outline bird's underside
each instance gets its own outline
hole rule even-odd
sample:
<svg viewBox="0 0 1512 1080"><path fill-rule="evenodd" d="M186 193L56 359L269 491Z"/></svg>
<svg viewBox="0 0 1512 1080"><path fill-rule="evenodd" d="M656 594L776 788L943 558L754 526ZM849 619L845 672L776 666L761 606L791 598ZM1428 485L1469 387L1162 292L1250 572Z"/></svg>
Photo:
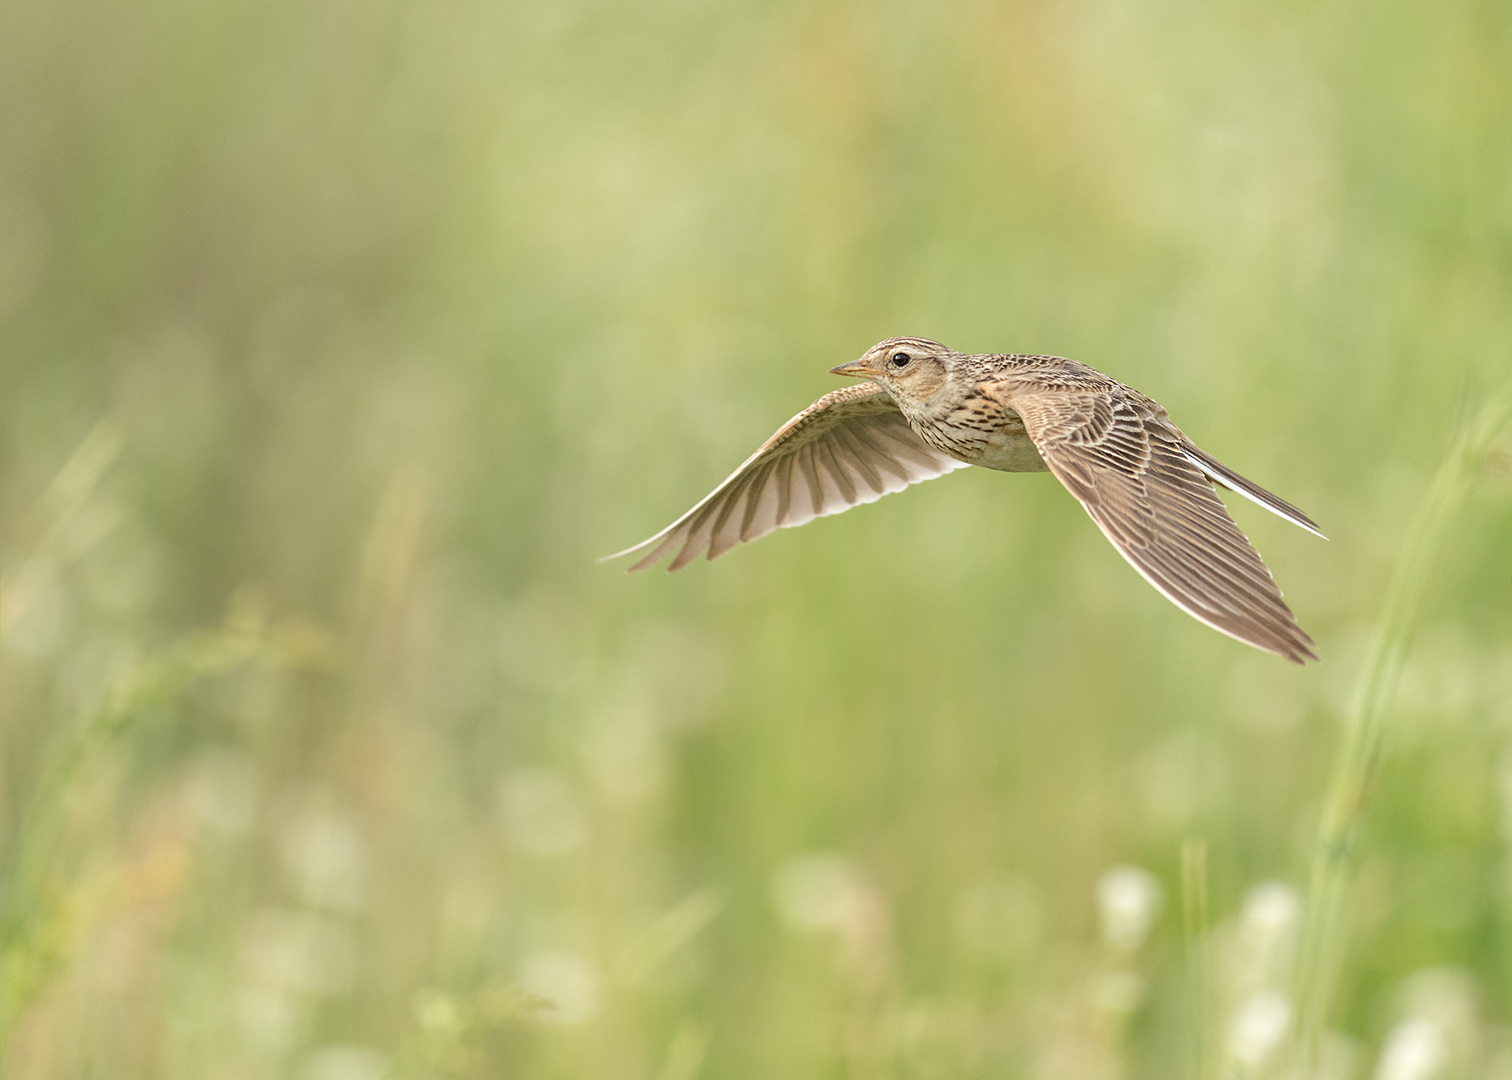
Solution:
<svg viewBox="0 0 1512 1080"><path fill-rule="evenodd" d="M830 392L788 422L707 497L657 535L609 558L644 552L630 570L644 569L671 554L670 570L678 570L704 552L712 559L781 527L797 526L973 463L1019 472L1047 467L1078 500L1123 557L1167 598L1191 615L1221 632L1299 663L1316 658L1311 638L1299 627L1262 559L1231 518L1213 485L1230 489L1321 536L1315 524L1301 511L1225 467L1191 443L1155 401L1076 362L1037 356L967 356L919 338L883 341L859 361L834 370L876 379ZM946 377L894 377L885 364L891 348L911 366L935 362ZM951 378L967 387L953 393Z"/></svg>

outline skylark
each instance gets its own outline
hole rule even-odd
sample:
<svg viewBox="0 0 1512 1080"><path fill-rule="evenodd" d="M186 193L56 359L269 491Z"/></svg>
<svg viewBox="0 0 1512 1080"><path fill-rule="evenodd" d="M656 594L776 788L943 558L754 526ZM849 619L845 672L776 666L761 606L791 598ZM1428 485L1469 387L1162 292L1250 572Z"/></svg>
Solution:
<svg viewBox="0 0 1512 1080"><path fill-rule="evenodd" d="M705 550L711 560L778 527L794 527L971 464L1008 472L1050 471L1075 496L1121 555L1154 587L1188 614L1225 634L1298 663L1316 659L1312 639L1299 627L1261 557L1229 516L1213 485L1236 492L1317 535L1323 534L1302 511L1226 467L1192 443L1155 401L1079 362L1054 356L959 353L928 339L901 337L883 340L858 359L830 371L868 381L828 393L786 423L715 490L666 529L609 559L651 549L629 569L640 570L673 553L670 570L680 569Z"/></svg>

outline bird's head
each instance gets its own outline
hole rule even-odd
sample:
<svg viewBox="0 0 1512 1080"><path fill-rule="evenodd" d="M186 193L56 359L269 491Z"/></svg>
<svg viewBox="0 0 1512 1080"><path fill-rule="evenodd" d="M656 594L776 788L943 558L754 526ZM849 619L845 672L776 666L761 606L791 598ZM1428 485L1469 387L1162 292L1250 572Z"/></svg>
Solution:
<svg viewBox="0 0 1512 1080"><path fill-rule="evenodd" d="M870 379L885 388L900 405L924 406L949 382L954 365L961 355L932 340L908 337L895 337L879 342L857 360L831 369L833 374Z"/></svg>

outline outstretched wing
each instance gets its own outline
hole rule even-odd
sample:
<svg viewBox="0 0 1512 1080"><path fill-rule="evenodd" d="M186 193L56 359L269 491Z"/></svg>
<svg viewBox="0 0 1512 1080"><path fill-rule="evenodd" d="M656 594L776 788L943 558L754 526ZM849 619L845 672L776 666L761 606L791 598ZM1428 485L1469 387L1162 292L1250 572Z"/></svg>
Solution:
<svg viewBox="0 0 1512 1080"><path fill-rule="evenodd" d="M1027 387L1011 395L1008 403L1021 415L1028 433L1052 472L1080 502L1124 558L1167 598L1202 622L1237 639L1300 663L1316 659L1311 638L1298 626L1264 562L1229 515L1214 489L1209 470L1223 468L1206 455L1194 460L1187 441L1156 404L1110 380L1108 386L1080 392ZM1300 512L1270 495L1308 527L1312 523ZM1222 469L1220 483L1233 484L1238 475Z"/></svg>
<svg viewBox="0 0 1512 1080"><path fill-rule="evenodd" d="M795 527L820 516L837 513L966 465L922 443L888 394L874 383L866 382L834 390L788 421L714 491L666 529L643 542L606 558L612 559L651 548L630 570L643 569L675 551L669 570L679 570L706 549L712 561L739 543L752 541L780 527Z"/></svg>

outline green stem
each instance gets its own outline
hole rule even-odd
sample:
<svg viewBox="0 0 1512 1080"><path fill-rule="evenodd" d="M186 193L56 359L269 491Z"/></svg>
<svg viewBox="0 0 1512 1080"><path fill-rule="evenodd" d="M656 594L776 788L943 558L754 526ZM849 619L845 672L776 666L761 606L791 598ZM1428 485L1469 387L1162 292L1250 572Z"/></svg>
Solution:
<svg viewBox="0 0 1512 1080"><path fill-rule="evenodd" d="M1388 731L1387 722L1431 570L1453 519L1491 443L1505 423L1512 405L1512 381L1481 408L1473 421L1463 429L1430 484L1412 524L1400 562L1388 590L1367 657L1352 699L1312 859L1307 918L1301 947L1298 981L1298 1077L1309 1080L1315 1076L1318 1048L1336 983L1344 940L1343 904L1368 801L1378 777Z"/></svg>

